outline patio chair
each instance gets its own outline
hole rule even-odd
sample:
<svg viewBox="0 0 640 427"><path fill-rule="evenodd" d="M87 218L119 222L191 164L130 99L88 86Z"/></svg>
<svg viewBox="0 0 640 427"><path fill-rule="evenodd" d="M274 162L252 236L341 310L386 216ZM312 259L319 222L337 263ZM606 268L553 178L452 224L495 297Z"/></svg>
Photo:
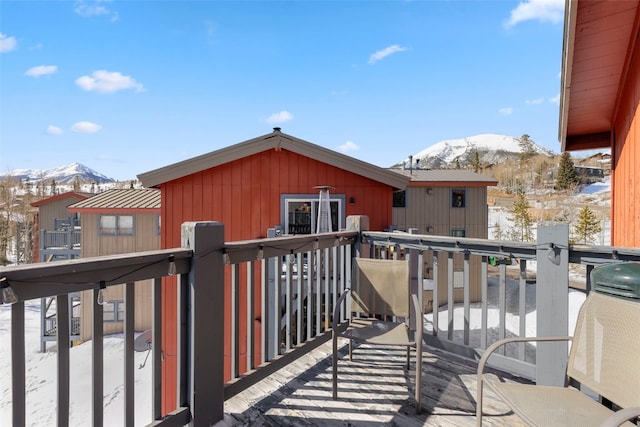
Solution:
<svg viewBox="0 0 640 427"><path fill-rule="evenodd" d="M628 420L640 415L640 357L638 353L640 346L640 302L592 291L580 309L573 337L506 338L491 345L481 357L478 367L478 382L476 414L477 425L482 426L483 385L489 386L507 406L530 426L634 426ZM508 342L547 341L564 341L572 341L566 370L565 387L559 387L498 381L495 376L485 374L484 369L489 357L497 349ZM607 407L578 389L570 386L572 381L581 384L612 403L616 411Z"/></svg>
<svg viewBox="0 0 640 427"><path fill-rule="evenodd" d="M347 289L339 298L334 309L332 322L333 334L333 399L338 400L337 389L338 348L337 341L340 336L349 339L349 357L352 361L352 345L354 341L378 345L404 346L407 350L406 366L409 370L411 349L415 347L415 391L416 411L421 412L422 356L422 333L423 327L422 312L416 295L409 295L409 261L354 258L352 277L352 289ZM340 309L348 294L350 295L348 307L348 324L340 326ZM412 304L417 317L413 323L410 318L410 304Z"/></svg>

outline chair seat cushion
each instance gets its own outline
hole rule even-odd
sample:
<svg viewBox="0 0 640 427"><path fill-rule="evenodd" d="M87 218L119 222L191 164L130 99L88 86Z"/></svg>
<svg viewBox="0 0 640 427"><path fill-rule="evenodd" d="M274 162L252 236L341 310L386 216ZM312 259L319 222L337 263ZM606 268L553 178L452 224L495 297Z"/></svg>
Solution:
<svg viewBox="0 0 640 427"><path fill-rule="evenodd" d="M341 336L363 342L382 345L397 345L410 346L415 345L415 341L410 338L408 329L405 323L388 322L375 319L368 319L354 318L347 329L339 335Z"/></svg>
<svg viewBox="0 0 640 427"><path fill-rule="evenodd" d="M574 426L578 427L598 426L613 413L613 412L577 389L571 388L501 382L493 377L485 376L484 382L503 399L514 412L530 425L535 426L558 426L567 427ZM622 425L634 427L628 422Z"/></svg>

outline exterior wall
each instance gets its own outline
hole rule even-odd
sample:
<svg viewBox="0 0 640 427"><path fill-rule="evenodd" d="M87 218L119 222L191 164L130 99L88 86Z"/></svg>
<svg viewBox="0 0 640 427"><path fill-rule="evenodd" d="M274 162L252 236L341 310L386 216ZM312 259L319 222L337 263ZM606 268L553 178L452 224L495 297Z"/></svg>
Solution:
<svg viewBox="0 0 640 427"><path fill-rule="evenodd" d="M636 43L635 49L630 60L625 79L619 92L620 96L614 119L614 137L612 155L612 180L611 231L611 246L640 247L640 186L640 121L640 43Z"/></svg>
<svg viewBox="0 0 640 427"><path fill-rule="evenodd" d="M133 236L99 236L99 214L85 212L82 216L82 245L81 256L86 257L110 255L160 249L160 237L158 233L157 220L158 214L133 214L135 231ZM151 315L152 311L151 296L151 280L136 282L135 299L136 303L134 327L136 331L143 331L151 328ZM81 341L85 341L91 338L93 297L91 291L81 292ZM124 286L119 285L108 289L106 295L108 301L124 301ZM104 322L104 335L123 332L123 322Z"/></svg>
<svg viewBox="0 0 640 427"><path fill-rule="evenodd" d="M488 232L487 186L471 186L467 183L462 182L458 185L446 186L436 186L429 183L410 183L406 191L406 208L393 208L393 223L399 230L407 230L411 228L417 228L420 234L451 236L451 230L458 229L465 229L465 237L487 239ZM470 302L476 302L481 300L481 261L480 257L472 256L470 260ZM448 302L448 273L447 266L448 260L446 254L438 254L438 261L439 266L438 275L438 306ZM465 208L452 208L452 190L465 190ZM424 254L425 263L423 274L426 279L433 279L433 253L429 251ZM463 269L464 263L464 257L460 254L454 254L454 276L458 276ZM433 302L433 292L429 290L424 290L424 298L425 310L430 310ZM464 294L463 288L454 288L454 302L463 302Z"/></svg>
<svg viewBox="0 0 640 427"><path fill-rule="evenodd" d="M65 219L73 217L73 214L68 212L67 207L72 204L77 202L82 199L75 197L68 197L56 200L39 206L39 229L41 230L54 231L54 219Z"/></svg>
<svg viewBox="0 0 640 427"><path fill-rule="evenodd" d="M331 195L343 194L347 201L353 196L354 204L346 203L345 216L365 214L369 217L371 230L384 230L392 223L392 187L283 149L279 151L270 150L246 157L197 173L161 185L163 227L162 248L180 247L181 243L180 228L184 221L222 221L225 226L225 241L265 238L268 229L282 223L280 202L282 194L319 194L313 186L332 185ZM175 409L176 339L176 283L174 278L165 278L163 285L163 350L165 357L163 365L163 412ZM256 283L257 290L254 325L256 336L260 336L260 284ZM245 372L245 338L241 337L240 359L241 363L240 370ZM227 281L224 292L226 317L230 309L230 286ZM225 349L225 373L229 373L230 351ZM230 342L230 331L225 329L225 343ZM247 325L240 323L239 329L244 335ZM240 319L245 319L245 308L241 308ZM259 358L260 347L256 345L256 354ZM240 300L246 297L241 290Z"/></svg>

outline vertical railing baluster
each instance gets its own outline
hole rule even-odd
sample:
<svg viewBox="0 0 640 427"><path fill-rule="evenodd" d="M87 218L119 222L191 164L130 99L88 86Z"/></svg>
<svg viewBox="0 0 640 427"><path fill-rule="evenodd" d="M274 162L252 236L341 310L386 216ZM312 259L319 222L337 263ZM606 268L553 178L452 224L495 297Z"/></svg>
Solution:
<svg viewBox="0 0 640 427"><path fill-rule="evenodd" d="M454 306L454 269L453 267L454 261L452 252L448 252L447 265L447 316L448 322L447 332L448 340L453 341L454 323L454 318L453 314Z"/></svg>
<svg viewBox="0 0 640 427"><path fill-rule="evenodd" d="M254 303L255 303L255 261L251 261L247 263L247 271L246 290L247 294L246 301L246 315L247 313L246 322L247 327L246 334L246 370L248 371L253 369L255 365L254 362L254 347L255 331L254 327L255 311Z"/></svg>
<svg viewBox="0 0 640 427"><path fill-rule="evenodd" d="M439 334L439 273L438 252L433 250L433 280L432 303L432 315L433 329L432 334L437 337Z"/></svg>
<svg viewBox="0 0 640 427"><path fill-rule="evenodd" d="M303 256L301 252L296 255L296 264L297 268L296 287L297 300L296 309L296 342L295 344L299 346L302 342L303 318L303 302L304 298L302 285L303 279L303 264L302 260Z"/></svg>
<svg viewBox="0 0 640 427"><path fill-rule="evenodd" d="M280 354L281 344L282 322L282 271L283 273L281 257L279 256L273 258L276 262L274 282L274 309L273 313L274 319L273 324L274 326L272 346L273 344L273 356L276 356Z"/></svg>
<svg viewBox="0 0 640 427"><path fill-rule="evenodd" d="M321 332L322 304L323 297L322 292L322 268L321 261L322 259L321 255L322 251L319 249L315 251L314 273L316 280L315 288L316 292L316 327L315 336L319 335Z"/></svg>
<svg viewBox="0 0 640 427"><path fill-rule="evenodd" d="M68 298L68 294L64 294L56 296L57 326L57 349L58 353L57 366L57 379L58 383L57 390L57 407L58 411L57 416L57 426L67 426L69 422L70 399L69 401L70 380L69 372L70 360L69 314Z"/></svg>
<svg viewBox="0 0 640 427"><path fill-rule="evenodd" d="M313 284L313 252L309 250L306 254L306 262L307 270L306 274L305 285L307 290L306 309L306 339L309 340L312 338L313 314L313 303L314 299Z"/></svg>
<svg viewBox="0 0 640 427"><path fill-rule="evenodd" d="M463 304L464 308L464 333L463 342L465 345L469 345L470 313L470 256L469 251L464 251L464 276L463 280L464 292Z"/></svg>
<svg viewBox="0 0 640 427"><path fill-rule="evenodd" d="M519 264L520 268L519 285L519 307L518 311L519 321L519 336L524 337L527 335L526 332L526 259L521 259ZM526 356L525 355L525 343L518 343L519 351L519 359L524 361Z"/></svg>
<svg viewBox="0 0 640 427"><path fill-rule="evenodd" d="M104 383L103 324L103 306L97 303L99 291L99 289L95 289L91 292L92 316L92 374L93 378L92 391L92 415L93 421L92 425L95 427L102 427L104 418L103 404Z"/></svg>
<svg viewBox="0 0 640 427"><path fill-rule="evenodd" d="M134 425L135 419L134 413L135 403L134 350L135 311L135 282L127 282L124 286L125 320L124 321L124 405L124 425L129 426Z"/></svg>
<svg viewBox="0 0 640 427"><path fill-rule="evenodd" d="M293 254L290 254L284 257L286 269L285 274L285 349L287 350L291 349L292 326L291 324L293 312L292 302L293 300L292 289Z"/></svg>
<svg viewBox="0 0 640 427"><path fill-rule="evenodd" d="M488 268L487 266L488 262L488 258L485 254L481 258L481 320L480 343L480 349L487 349L488 319Z"/></svg>
<svg viewBox="0 0 640 427"><path fill-rule="evenodd" d="M231 264L231 293L230 297L231 301L230 326L231 330L230 337L231 340L230 345L231 356L230 361L230 374L232 379L238 378L239 374L239 319L240 315L239 302L240 278L239 270L240 266L239 264Z"/></svg>
<svg viewBox="0 0 640 427"><path fill-rule="evenodd" d="M324 331L329 330L330 316L330 283L329 260L329 248L325 248L323 252L324 259L323 260L323 281L324 303Z"/></svg>
<svg viewBox="0 0 640 427"><path fill-rule="evenodd" d="M268 304L269 296L269 277L268 260L260 259L261 281L261 320L260 324L261 334L261 364L265 363L268 359L269 337L269 331L268 327L270 316L270 308Z"/></svg>
<svg viewBox="0 0 640 427"><path fill-rule="evenodd" d="M157 420L161 418L162 414L162 322L162 278L153 278L152 293L152 374L152 419Z"/></svg>
<svg viewBox="0 0 640 427"><path fill-rule="evenodd" d="M332 281L331 290L332 295L331 302L330 312L332 316L338 297L338 281L339 277L338 264L338 246L331 247L332 261L332 266L331 283ZM330 325L333 320L334 319L330 319Z"/></svg>
<svg viewBox="0 0 640 427"><path fill-rule="evenodd" d="M506 332L506 264L503 262L499 262L499 301L498 305L499 313L498 339L502 339L505 338ZM507 345L501 347L498 351L502 354L506 354L506 349Z"/></svg>
<svg viewBox="0 0 640 427"><path fill-rule="evenodd" d="M11 308L11 361L12 383L12 409L13 407L12 422L12 426L22 427L26 425L26 376L25 362L26 358L25 343L25 304L21 301L13 304Z"/></svg>

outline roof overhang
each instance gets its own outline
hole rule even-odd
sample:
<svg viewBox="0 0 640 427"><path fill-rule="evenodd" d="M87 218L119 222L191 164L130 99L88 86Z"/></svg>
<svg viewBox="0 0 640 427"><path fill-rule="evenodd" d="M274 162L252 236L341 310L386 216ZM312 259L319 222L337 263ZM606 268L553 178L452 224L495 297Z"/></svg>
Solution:
<svg viewBox="0 0 640 427"><path fill-rule="evenodd" d="M640 25L640 1L617 1L567 0L565 10L560 103L559 138L563 151L610 148L612 142L613 122L632 53L638 40L638 33Z"/></svg>

